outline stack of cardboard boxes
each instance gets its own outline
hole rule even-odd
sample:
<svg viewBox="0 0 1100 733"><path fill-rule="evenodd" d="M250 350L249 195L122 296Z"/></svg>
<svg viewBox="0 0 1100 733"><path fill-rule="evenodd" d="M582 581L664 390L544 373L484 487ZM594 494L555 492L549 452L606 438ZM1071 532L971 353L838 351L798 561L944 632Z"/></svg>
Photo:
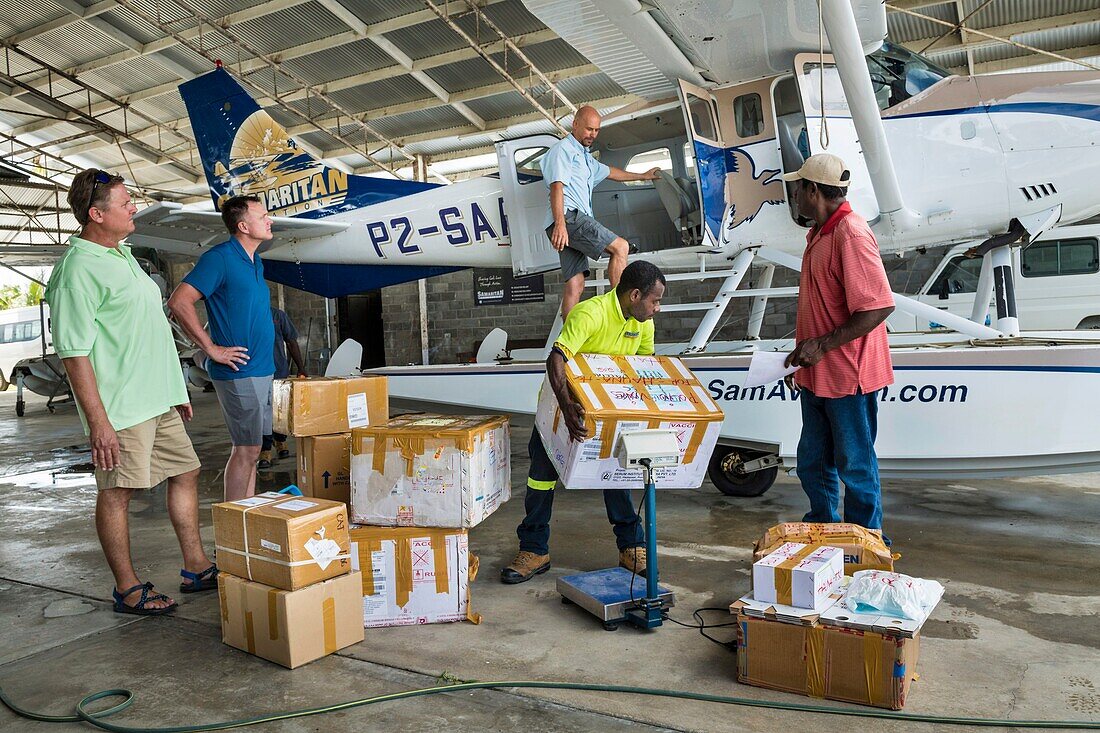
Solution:
<svg viewBox="0 0 1100 733"><path fill-rule="evenodd" d="M919 632L924 619L908 620L857 612L843 604L844 575L861 570L892 570L896 558L884 544L880 533L850 524L787 523L771 528L756 545L752 573L754 590L729 606L737 621L737 679L742 683L819 697L901 710L916 672L920 641Z"/></svg>
<svg viewBox="0 0 1100 733"><path fill-rule="evenodd" d="M350 562L347 510L343 503L314 498L304 498L275 493L267 493L240 500L213 505L213 520L219 569L219 590L224 643L292 668L363 640L363 627L360 622L361 578Z"/></svg>
<svg viewBox="0 0 1100 733"><path fill-rule="evenodd" d="M469 587L477 573L477 558L469 553L468 532L510 498L510 436L508 418L497 416L453 416L422 414L396 417L381 425L354 429L351 435L351 517L356 524L351 531L352 566L362 573L364 590L364 623L368 628L481 619L471 611Z"/></svg>

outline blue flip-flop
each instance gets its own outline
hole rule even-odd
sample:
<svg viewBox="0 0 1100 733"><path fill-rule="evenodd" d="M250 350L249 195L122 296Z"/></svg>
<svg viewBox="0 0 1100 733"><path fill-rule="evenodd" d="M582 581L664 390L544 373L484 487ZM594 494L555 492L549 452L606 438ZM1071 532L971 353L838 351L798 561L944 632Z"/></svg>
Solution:
<svg viewBox="0 0 1100 733"><path fill-rule="evenodd" d="M217 579L219 571L216 565L212 565L208 568L198 573L193 573L183 569L180 573L181 577L192 582L180 584L180 592L185 593L193 593L216 589L218 584Z"/></svg>
<svg viewBox="0 0 1100 733"><path fill-rule="evenodd" d="M147 616L163 615L175 610L178 604L173 601L170 605L160 608L146 607L146 603L169 600L167 596L159 593L152 593L153 583L146 582L134 586L122 592L112 588L112 593L114 600L114 612L119 613ZM124 599L140 589L141 595L140 599L135 605L131 606L124 603Z"/></svg>

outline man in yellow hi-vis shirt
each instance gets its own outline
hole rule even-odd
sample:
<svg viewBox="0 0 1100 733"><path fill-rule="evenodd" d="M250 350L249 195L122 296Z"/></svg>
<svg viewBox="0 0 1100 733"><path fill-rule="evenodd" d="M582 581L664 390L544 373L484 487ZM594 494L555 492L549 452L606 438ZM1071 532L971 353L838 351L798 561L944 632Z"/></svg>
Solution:
<svg viewBox="0 0 1100 733"><path fill-rule="evenodd" d="M586 353L613 355L646 355L654 353L654 325L651 319L660 309L660 301L665 291L665 277L654 264L637 260L625 268L615 289L580 303L571 310L546 362L547 375L572 439L580 442L587 438L584 409L569 392L563 365L575 354ZM510 565L501 570L501 581L507 584L521 583L550 569L549 542L552 507L558 475L535 428L529 444L530 467L525 500L526 516L517 529L521 549ZM627 490L605 490L603 494L608 518L614 528L621 566L644 576L646 561L642 523Z"/></svg>

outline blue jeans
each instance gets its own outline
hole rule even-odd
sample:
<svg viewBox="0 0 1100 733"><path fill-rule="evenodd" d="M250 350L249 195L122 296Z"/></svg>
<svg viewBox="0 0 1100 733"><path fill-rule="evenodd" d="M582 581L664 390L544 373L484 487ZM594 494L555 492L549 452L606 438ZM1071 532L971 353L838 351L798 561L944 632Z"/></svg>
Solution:
<svg viewBox="0 0 1100 733"><path fill-rule="evenodd" d="M838 511L840 499L840 480L845 486L843 521L856 524L871 529L882 529L881 494L877 458L874 448L877 430L878 391L839 398L821 398L806 389L802 389L800 395L803 426L797 452L797 475L810 503L810 509L802 521L832 523L842 521Z"/></svg>
<svg viewBox="0 0 1100 733"><path fill-rule="evenodd" d="M550 522L555 491L553 487L558 478L557 472L549 458L537 429L533 429L529 447L530 467L525 502L525 518L517 528L521 550L541 555L549 555ZM603 495L608 520L613 526L617 546L620 551L633 547L644 546L645 540L642 522L632 501L629 490L604 490ZM549 488L533 488L533 485L540 485Z"/></svg>

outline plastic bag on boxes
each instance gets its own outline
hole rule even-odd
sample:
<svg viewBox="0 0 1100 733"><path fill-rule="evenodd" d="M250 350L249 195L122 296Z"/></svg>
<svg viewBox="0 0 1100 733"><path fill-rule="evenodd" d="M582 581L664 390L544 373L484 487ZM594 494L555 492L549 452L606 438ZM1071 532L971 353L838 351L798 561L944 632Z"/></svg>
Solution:
<svg viewBox="0 0 1100 733"><path fill-rule="evenodd" d="M936 581L912 577L897 573L873 570L855 572L846 592L847 605L850 609L860 612L877 612L884 615L916 620L924 616L922 609L937 602L943 592L943 587Z"/></svg>

